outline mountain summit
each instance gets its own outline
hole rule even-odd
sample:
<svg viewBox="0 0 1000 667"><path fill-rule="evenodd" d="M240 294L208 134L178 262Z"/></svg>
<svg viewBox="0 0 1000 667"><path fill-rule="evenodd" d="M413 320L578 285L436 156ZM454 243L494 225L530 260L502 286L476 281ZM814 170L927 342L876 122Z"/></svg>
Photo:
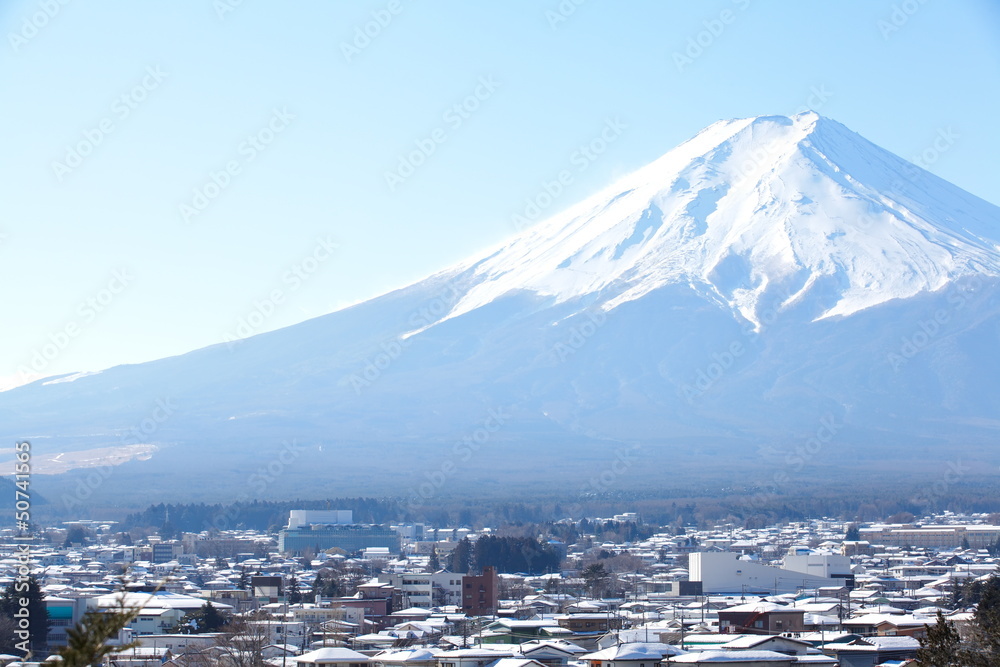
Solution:
<svg viewBox="0 0 1000 667"><path fill-rule="evenodd" d="M615 461L627 461L628 486L662 485L665 470L720 480L825 479L863 467L875 475L890 458L932 471L948 456L995 464L1000 410L1000 355L995 354L1000 308L1000 209L887 152L832 120L806 113L717 122L654 162L481 256L394 292L292 327L162 360L38 382L0 394L0 412L8 440L34 437L36 462L57 459L53 473L113 458L108 452L140 451L144 455L114 468L116 482L86 494L157 492L157 499L220 499L251 486L255 495L319 495L358 492L395 492L424 499L462 489L499 493L559 471L564 485L574 490ZM86 467L65 473L85 480Z"/></svg>
<svg viewBox="0 0 1000 667"><path fill-rule="evenodd" d="M561 301L602 293L607 308L636 299L671 283L689 283L757 325L759 304L767 294L782 293L786 305L813 298L818 317L849 315L870 306L935 290L962 276L1000 273L997 239L997 209L876 146L836 122L809 112L790 117L772 116L717 122L660 158L585 201L531 229L475 265L476 283L450 313L457 316L489 303L502 294L523 289Z"/></svg>

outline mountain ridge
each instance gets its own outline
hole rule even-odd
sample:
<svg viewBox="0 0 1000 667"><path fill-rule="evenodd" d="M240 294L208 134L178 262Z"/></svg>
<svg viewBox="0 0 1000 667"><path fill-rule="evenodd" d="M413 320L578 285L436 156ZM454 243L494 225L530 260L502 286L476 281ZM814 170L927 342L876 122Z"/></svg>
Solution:
<svg viewBox="0 0 1000 667"><path fill-rule="evenodd" d="M811 456L805 475L845 469L851 456L875 466L916 446L925 451L974 451L992 470L1000 409L1000 361L993 352L1000 324L1000 209L879 148L832 120L809 114L720 121L650 164L494 248L398 290L294 326L148 363L117 367L52 384L52 378L0 393L0 414L8 438L33 438L39 456L145 443L157 447L151 459L118 465L115 488L178 495L177 479L197 479L202 497L230 493L292 442L301 454L266 491L272 494L375 480L390 493L453 460L456 444L481 431L490 413L509 415L463 468L462 483L505 484L526 474L512 461L529 456L536 467L584 475L613 447L641 447L646 464L629 471L636 484L656 484L658 470L681 464L702 474L788 467L754 452L801 446L823 422L837 424L836 443ZM164 400L177 407L160 422L150 417ZM906 462L933 471L934 459Z"/></svg>

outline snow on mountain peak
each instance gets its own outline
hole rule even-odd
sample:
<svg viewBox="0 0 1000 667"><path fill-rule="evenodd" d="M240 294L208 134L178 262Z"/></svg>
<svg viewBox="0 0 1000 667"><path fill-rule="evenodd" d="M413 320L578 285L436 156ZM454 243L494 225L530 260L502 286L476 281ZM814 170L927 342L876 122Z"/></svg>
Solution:
<svg viewBox="0 0 1000 667"><path fill-rule="evenodd" d="M816 319L847 315L890 300L939 289L953 279L976 272L1000 276L1000 256L996 239L1000 209L874 145L842 125L811 111L790 117L768 116L716 122L653 162L576 205L531 227L482 259L464 266L476 272L471 289L456 304L448 318L473 310L513 291L525 290L560 301L591 295L608 310L670 283L689 284L759 326L758 309L765 295L786 307L809 296L817 302Z"/></svg>

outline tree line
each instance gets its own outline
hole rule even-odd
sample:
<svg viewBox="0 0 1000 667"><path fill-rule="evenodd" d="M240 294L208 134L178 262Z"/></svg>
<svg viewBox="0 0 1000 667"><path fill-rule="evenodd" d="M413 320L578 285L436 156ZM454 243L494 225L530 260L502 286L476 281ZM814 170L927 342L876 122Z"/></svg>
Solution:
<svg viewBox="0 0 1000 667"><path fill-rule="evenodd" d="M562 555L558 549L542 542L536 538L488 535L484 535L472 543L466 536L457 544L449 556L448 570L458 573L480 573L487 567L493 567L500 573L518 573L539 574L559 571Z"/></svg>

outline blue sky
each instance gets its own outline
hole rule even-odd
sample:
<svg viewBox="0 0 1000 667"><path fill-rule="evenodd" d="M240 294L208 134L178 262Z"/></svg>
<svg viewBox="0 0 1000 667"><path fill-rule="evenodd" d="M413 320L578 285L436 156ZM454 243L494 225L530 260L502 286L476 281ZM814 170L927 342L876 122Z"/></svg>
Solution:
<svg viewBox="0 0 1000 667"><path fill-rule="evenodd" d="M928 152L927 169L994 203L1000 203L997 157L1000 152L1000 5L984 0L814 3L743 0L676 2L586 0L477 2L386 1L266 3L243 0L83 3L36 0L4 3L0 16L5 37L0 70L7 130L0 176L5 213L0 221L3 321L0 386L26 369L47 375L154 359L314 317L407 284L500 242L517 231L514 220L561 170L572 168L573 179L543 211L552 214L660 155L717 119L794 112L811 107L908 159L922 155L943 131L955 138L942 153ZM580 152L593 141L601 152Z"/></svg>

